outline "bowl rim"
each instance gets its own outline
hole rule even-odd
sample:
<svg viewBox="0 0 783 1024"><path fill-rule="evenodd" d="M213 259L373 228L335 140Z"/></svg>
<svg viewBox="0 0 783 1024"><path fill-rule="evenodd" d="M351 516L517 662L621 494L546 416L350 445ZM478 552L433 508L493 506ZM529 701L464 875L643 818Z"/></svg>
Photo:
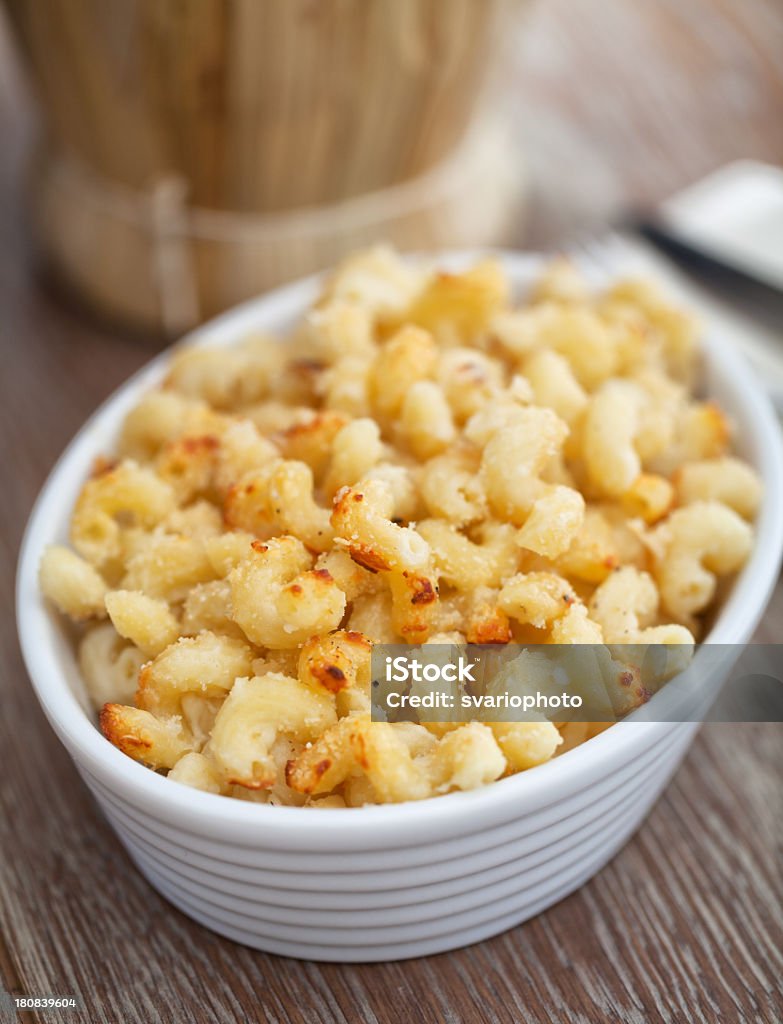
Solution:
<svg viewBox="0 0 783 1024"><path fill-rule="evenodd" d="M359 833L372 834L374 845L413 836L420 827L437 830L471 818L476 822L517 815L587 788L607 770L630 761L676 723L645 720L620 722L588 742L545 764L470 791L450 793L420 801L330 810L326 821L310 808L271 806L219 796L177 784L135 762L105 740L69 686L51 641L54 614L38 591L38 564L43 546L50 541L56 524L71 514L58 499L59 485L79 468L79 479L85 479L91 457L100 450L109 426L159 380L175 349L186 346L229 345L248 331L264 329L264 322L289 321L301 313L317 292L322 275L316 274L253 298L207 322L149 361L103 401L70 441L49 474L35 502L21 544L17 571L16 608L20 646L33 689L52 727L80 767L132 803L200 835L220 834L245 843L270 837L271 829L292 839L318 832L341 836L338 846L347 845ZM750 559L738 576L706 642L744 645L758 624L777 579L783 544L783 442L772 404L750 368L714 324L700 341L708 364L744 414L744 436L756 447L756 467L766 484L762 506L755 523L756 538ZM414 255L456 269L489 254L500 260L514 285L527 282L546 259L542 255L499 249L471 249Z"/></svg>

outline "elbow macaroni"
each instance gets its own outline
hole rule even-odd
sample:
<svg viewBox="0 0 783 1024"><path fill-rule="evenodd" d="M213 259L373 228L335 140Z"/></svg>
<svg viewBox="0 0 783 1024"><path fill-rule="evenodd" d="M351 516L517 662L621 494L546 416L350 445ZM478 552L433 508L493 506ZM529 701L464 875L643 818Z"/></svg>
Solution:
<svg viewBox="0 0 783 1024"><path fill-rule="evenodd" d="M463 273L435 273L403 263L388 249L351 256L336 272L286 347L264 337L219 349L185 349L175 355L163 387L145 397L126 417L115 461L98 465L73 508L70 548L52 545L40 561L40 587L55 606L78 624L80 668L105 736L124 753L181 784L238 799L324 808L412 800L479 786L551 759L601 731L600 723L371 723L371 650L376 642L606 644L605 671L613 671L615 644L693 644L722 581L739 570L750 553L762 488L753 469L729 452L730 424L715 404L691 397L696 352L694 323L644 282L621 282L596 295L567 262L549 267L522 306L513 306L502 267L489 260Z"/></svg>

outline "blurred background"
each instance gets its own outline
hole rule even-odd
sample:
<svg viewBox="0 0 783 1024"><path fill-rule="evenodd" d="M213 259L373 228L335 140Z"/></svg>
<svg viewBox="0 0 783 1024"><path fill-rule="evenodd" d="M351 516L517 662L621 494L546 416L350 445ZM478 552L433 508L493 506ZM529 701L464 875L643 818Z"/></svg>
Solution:
<svg viewBox="0 0 783 1024"><path fill-rule="evenodd" d="M26 257L31 232L53 279L110 322L170 336L274 284L328 266L345 251L381 238L408 249L456 245L555 246L588 225L607 223L632 208L650 207L715 168L742 156L783 164L783 5L775 0L334 0L6 0L7 17L0 28L3 215ZM17 209L22 182L29 198L30 223L22 224Z"/></svg>

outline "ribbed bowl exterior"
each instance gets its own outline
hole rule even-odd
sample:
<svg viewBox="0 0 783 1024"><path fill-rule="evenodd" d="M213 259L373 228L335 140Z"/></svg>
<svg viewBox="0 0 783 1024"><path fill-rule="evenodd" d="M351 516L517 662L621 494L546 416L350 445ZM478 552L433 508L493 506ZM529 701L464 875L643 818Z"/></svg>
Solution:
<svg viewBox="0 0 783 1024"><path fill-rule="evenodd" d="M312 841L284 849L240 846L233 840L221 841L205 821L202 834L194 834L126 801L81 765L82 776L136 865L157 891L186 914L230 939L273 953L316 960L349 962L394 960L446 951L486 938L522 922L571 893L602 867L635 831L677 767L696 729L692 724L661 724L655 742L628 762L608 762L602 777L583 790L532 813L516 813L513 802L506 806L494 825L455 839L438 840L422 830L420 842L384 851L328 852L313 848ZM329 829L328 810L320 814L323 828Z"/></svg>

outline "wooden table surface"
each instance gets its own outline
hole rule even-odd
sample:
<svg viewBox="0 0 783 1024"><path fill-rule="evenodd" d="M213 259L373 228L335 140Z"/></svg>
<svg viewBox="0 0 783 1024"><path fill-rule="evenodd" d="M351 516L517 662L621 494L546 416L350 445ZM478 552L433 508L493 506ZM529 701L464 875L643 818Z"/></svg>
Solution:
<svg viewBox="0 0 783 1024"><path fill-rule="evenodd" d="M8 992L32 995L76 995L84 1004L80 1012L49 1012L30 1019L96 1022L278 1022L513 1021L518 1022L781 1021L780 825L781 729L779 725L705 726L679 774L640 831L596 879L549 911L500 937L456 953L403 963L366 966L319 965L272 957L229 943L193 924L154 893L132 867L36 706L18 651L10 595L21 531L37 490L67 440L97 403L151 355L152 347L94 327L43 288L35 275L21 207L23 160L32 130L29 107L0 30L0 336L3 358L0 404L4 468L0 529L3 591L0 740L0 829L2 833L0 974ZM539 0L521 45L525 63L514 72L515 118L534 183L528 238L533 245L557 242L577 227L613 216L629 204L653 202L730 159L747 156L783 163L783 4L771 0ZM783 590L779 587L762 629L765 640L778 640L783 621Z"/></svg>

